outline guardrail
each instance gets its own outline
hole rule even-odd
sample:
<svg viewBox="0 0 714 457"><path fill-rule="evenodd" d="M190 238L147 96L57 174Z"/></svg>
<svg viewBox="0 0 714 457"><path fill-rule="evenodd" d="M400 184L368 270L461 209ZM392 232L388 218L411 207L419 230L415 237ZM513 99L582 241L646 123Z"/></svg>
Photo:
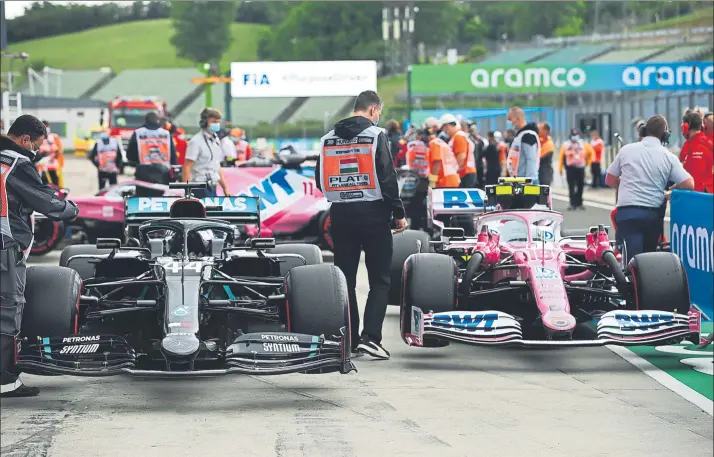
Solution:
<svg viewBox="0 0 714 457"><path fill-rule="evenodd" d="M714 316L714 194L699 192L674 190L671 197L670 226L670 235L671 251L679 255L687 272L689 284L691 302L702 312L704 318L712 320Z"/></svg>

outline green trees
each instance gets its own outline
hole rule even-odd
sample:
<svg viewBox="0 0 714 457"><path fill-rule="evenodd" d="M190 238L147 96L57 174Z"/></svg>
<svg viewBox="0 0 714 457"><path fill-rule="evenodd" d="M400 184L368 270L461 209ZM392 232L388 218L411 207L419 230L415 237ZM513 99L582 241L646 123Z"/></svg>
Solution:
<svg viewBox="0 0 714 457"><path fill-rule="evenodd" d="M233 21L236 8L235 2L225 1L221 2L172 2L171 7L171 15L174 31L171 42L176 48L177 56L189 59L197 63L218 61L230 45L232 38L230 31L230 25Z"/></svg>

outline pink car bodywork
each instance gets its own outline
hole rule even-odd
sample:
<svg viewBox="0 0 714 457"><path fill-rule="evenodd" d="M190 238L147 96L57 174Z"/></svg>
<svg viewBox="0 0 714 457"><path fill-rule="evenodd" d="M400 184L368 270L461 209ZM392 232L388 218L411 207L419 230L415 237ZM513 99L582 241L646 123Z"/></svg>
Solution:
<svg viewBox="0 0 714 457"><path fill-rule="evenodd" d="M439 251L447 255L451 252L464 253L463 258L470 259L478 253L481 259L478 271L486 271L489 267L500 266L489 270L492 284L507 282L528 288L535 302L544 330L553 335L572 334L577 324L566 288L566 283L591 280L596 273L589 269L575 274L567 272L575 257L585 262L607 267L602 255L608 251L613 253L618 262L622 260L605 230L595 230L584 238L561 237L562 214L545 209L537 209L487 212L475 217L476 237L446 239ZM651 342L700 332L700 313L692 309L687 316L656 311L616 310L603 314L601 322L619 329L595 340L522 340L520 323L512 315L499 311L472 311L460 309L458 294L454 311L434 312L419 309L411 303L402 303L402 335L405 343L415 346L424 346L424 335L476 344L516 344L540 347L559 346L597 346L605 344L619 344L628 345ZM449 197L430 203L432 218L444 214L466 214L470 205L478 209L478 194L473 189L471 199L450 200L459 204L449 206ZM660 330L654 323L658 320L672 324ZM435 201L443 196L436 193ZM644 329L649 326L658 330Z"/></svg>

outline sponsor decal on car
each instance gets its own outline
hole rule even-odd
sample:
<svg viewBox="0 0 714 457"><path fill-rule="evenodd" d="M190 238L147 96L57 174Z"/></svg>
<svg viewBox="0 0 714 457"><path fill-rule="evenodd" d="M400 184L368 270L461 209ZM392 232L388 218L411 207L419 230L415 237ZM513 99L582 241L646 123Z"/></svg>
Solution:
<svg viewBox="0 0 714 457"><path fill-rule="evenodd" d="M60 354L79 354L96 353L99 348L99 344L95 344L81 345L75 345L63 346L60 351Z"/></svg>
<svg viewBox="0 0 714 457"><path fill-rule="evenodd" d="M63 343L71 343L92 342L101 340L99 335L95 335L93 336L83 336L67 337L63 338Z"/></svg>
<svg viewBox="0 0 714 457"><path fill-rule="evenodd" d="M299 341L298 337L293 335L285 335L265 334L261 334L261 338L262 340L273 341L295 341L295 342Z"/></svg>
<svg viewBox="0 0 714 457"><path fill-rule="evenodd" d="M432 323L435 326L459 327L468 331L488 331L493 329L493 325L498 319L498 314L494 313L476 313L472 314L468 313L445 313L434 315Z"/></svg>
<svg viewBox="0 0 714 457"><path fill-rule="evenodd" d="M263 343L263 350L266 352L288 352L292 353L296 352L300 352L300 347L298 344L276 343Z"/></svg>
<svg viewBox="0 0 714 457"><path fill-rule="evenodd" d="M171 313L172 316L179 317L185 317L189 315L190 315L190 307L188 306L180 306L182 307L175 308Z"/></svg>
<svg viewBox="0 0 714 457"><path fill-rule="evenodd" d="M535 275L536 279L557 279L559 276L556 270L548 268L542 267L535 267Z"/></svg>

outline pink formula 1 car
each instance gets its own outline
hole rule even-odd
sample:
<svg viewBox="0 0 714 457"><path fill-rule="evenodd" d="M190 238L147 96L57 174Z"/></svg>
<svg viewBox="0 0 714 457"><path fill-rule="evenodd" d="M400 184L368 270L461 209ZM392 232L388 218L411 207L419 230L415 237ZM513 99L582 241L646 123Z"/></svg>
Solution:
<svg viewBox="0 0 714 457"><path fill-rule="evenodd" d="M624 268L604 225L593 227L586 235L565 237L561 233L562 215L548 208L548 186L537 186L524 182L502 182L483 191L475 189L437 189L431 192L429 204L432 217L454 214L481 214L476 219L477 236L466 238L460 228L443 228L439 240L431 242L433 251L412 254L404 263L401 284L401 335L408 345L428 347L446 346L449 341L486 345L508 345L538 347L620 345L660 345L680 342L685 339L699 343L700 314L690 306L687 276L680 260L674 253L660 252L637 255Z"/></svg>

